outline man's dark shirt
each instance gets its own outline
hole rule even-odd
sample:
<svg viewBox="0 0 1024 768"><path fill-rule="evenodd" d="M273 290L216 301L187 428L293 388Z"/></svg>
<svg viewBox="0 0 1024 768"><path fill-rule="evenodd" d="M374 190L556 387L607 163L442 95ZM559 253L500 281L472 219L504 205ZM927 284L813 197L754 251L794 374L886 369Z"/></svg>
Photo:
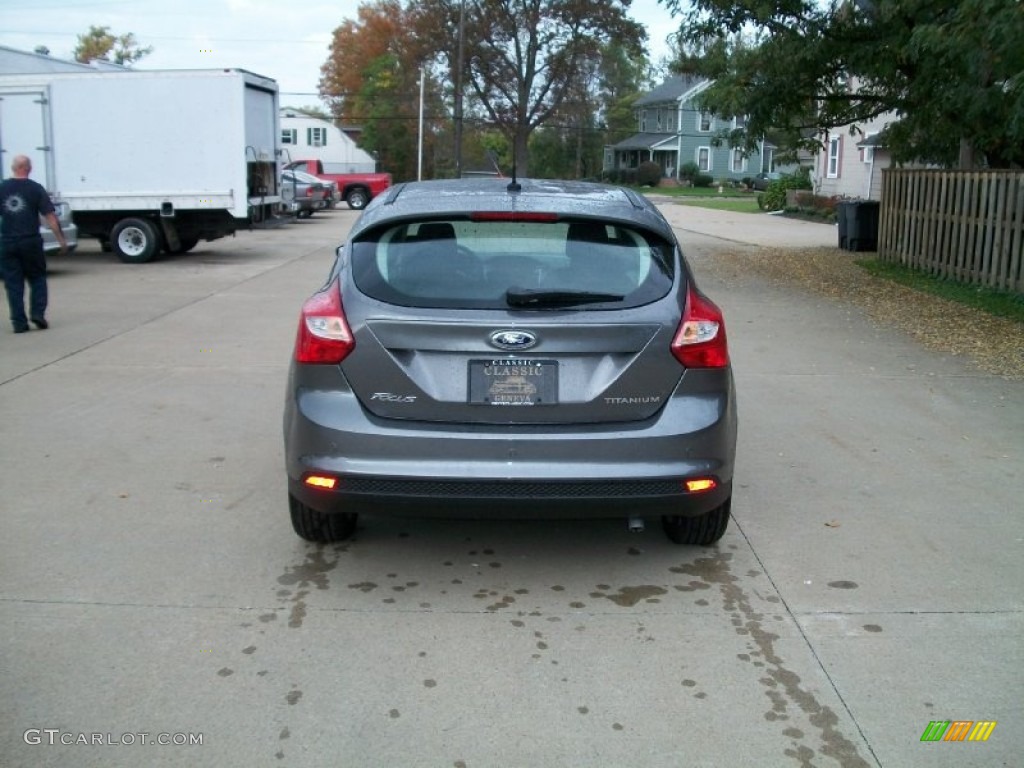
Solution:
<svg viewBox="0 0 1024 768"><path fill-rule="evenodd" d="M31 179L9 178L0 183L0 219L2 219L2 241L11 242L33 236L39 237L40 216L54 212L54 207L44 187Z"/></svg>

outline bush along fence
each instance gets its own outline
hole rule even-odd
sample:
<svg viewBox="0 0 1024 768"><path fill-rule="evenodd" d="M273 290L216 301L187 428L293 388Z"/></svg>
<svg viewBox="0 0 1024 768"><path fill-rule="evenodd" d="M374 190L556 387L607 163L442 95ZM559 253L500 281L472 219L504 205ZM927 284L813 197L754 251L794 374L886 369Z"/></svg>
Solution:
<svg viewBox="0 0 1024 768"><path fill-rule="evenodd" d="M1022 262L1024 258L1024 171L959 171L891 169L884 171L878 247L879 259L918 269L939 277L1016 293L1024 293Z"/></svg>

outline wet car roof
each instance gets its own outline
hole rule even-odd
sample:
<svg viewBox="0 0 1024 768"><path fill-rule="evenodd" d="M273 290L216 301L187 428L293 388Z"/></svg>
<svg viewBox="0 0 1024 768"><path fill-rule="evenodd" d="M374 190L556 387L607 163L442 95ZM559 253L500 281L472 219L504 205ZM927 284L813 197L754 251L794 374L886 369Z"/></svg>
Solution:
<svg viewBox="0 0 1024 768"><path fill-rule="evenodd" d="M651 229L670 239L671 228L661 214L646 198L626 188L586 182L518 179L519 190L510 190L511 180L507 178L470 179L411 182L397 185L372 201L353 230L353 236L380 224L403 219L466 214L481 211L510 212L552 212L565 217L595 218L626 223Z"/></svg>

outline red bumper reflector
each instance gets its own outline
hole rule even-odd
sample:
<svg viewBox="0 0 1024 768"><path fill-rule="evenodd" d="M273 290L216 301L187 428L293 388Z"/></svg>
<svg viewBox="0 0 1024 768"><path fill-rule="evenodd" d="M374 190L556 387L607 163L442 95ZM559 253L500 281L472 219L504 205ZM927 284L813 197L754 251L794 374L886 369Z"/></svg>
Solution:
<svg viewBox="0 0 1024 768"><path fill-rule="evenodd" d="M687 491L692 493L712 490L717 487L717 481L713 478L697 478L693 479L685 480L685 486Z"/></svg>
<svg viewBox="0 0 1024 768"><path fill-rule="evenodd" d="M328 489L334 489L337 485L337 478L326 476L309 475L305 478L304 482L307 486Z"/></svg>

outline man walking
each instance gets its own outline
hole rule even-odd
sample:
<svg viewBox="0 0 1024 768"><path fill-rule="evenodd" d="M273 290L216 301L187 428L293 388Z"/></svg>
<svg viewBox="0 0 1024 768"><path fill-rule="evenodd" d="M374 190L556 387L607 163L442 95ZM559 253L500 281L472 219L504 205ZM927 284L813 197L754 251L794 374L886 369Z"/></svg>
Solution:
<svg viewBox="0 0 1024 768"><path fill-rule="evenodd" d="M31 161L27 156L19 155L13 159L11 168L13 176L0 184L0 269L3 275L14 333L22 333L29 330L29 319L40 330L49 328L45 316L48 300L45 257L42 238L39 232L40 218L44 218L60 245L62 254L67 252L67 243L50 197L43 186L28 178L32 170ZM24 291L26 280L30 289L30 309L28 319L25 314Z"/></svg>

